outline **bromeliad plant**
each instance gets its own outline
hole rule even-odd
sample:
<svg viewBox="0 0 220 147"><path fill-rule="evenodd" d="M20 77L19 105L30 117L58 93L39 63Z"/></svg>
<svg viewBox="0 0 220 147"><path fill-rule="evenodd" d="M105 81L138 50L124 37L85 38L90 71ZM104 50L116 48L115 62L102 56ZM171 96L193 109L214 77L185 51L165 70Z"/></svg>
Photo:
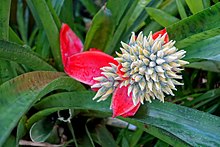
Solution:
<svg viewBox="0 0 220 147"><path fill-rule="evenodd" d="M101 0L91 1L82 0L78 1L74 0L35 0L19 1L2 0L0 7L0 127L0 146L15 146L24 145L47 146L152 146L220 146L220 103L219 99L220 95L219 81L220 65L220 32L220 3L215 0L199 0L195 1L185 0L116 0L105 0L106 4L97 2L105 2ZM120 119L137 126L137 131L127 130L131 127L124 129L113 126L106 127L106 125L114 125L116 122L110 124L108 117L112 115L112 108L114 117L121 115ZM144 32L137 35L133 33L129 42L131 32ZM183 81L180 73L183 65L187 70L182 71ZM83 44L78 37L86 39ZM67 116L67 123L61 122ZM158 33L148 35L150 31ZM65 24L70 24L73 31ZM91 86L90 90L89 88L81 83ZM62 25L61 21L67 23ZM68 75L64 73L63 68Z"/></svg>
<svg viewBox="0 0 220 147"><path fill-rule="evenodd" d="M135 115L141 103L143 104L145 100L151 103L151 99L158 99L164 103L165 94L174 96L173 90L177 90L174 85L184 85L175 79L182 79L182 75L179 75L182 69L181 67L189 63L181 59L186 55L184 50L177 51L179 50L174 46L175 41L169 41L169 39L165 29L162 30L154 34L150 33L147 38L141 31L136 38L133 32L130 41L128 44L121 42L122 46L120 49L122 53L117 53L118 57L114 58L96 49L90 49L90 51L83 52L83 46L80 40L70 28L67 24L63 24L60 32L61 52L65 72L73 78L83 83L90 85L93 89L97 90L97 94L95 95L94 100L100 97L98 101L104 101L113 93L111 108L113 109L113 117L120 116L126 117Z"/></svg>

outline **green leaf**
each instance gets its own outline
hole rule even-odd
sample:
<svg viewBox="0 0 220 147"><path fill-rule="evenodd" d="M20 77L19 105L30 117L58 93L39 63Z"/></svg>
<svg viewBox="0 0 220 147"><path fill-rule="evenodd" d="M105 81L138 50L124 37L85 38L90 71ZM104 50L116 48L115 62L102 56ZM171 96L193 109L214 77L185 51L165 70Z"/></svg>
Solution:
<svg viewBox="0 0 220 147"><path fill-rule="evenodd" d="M95 147L95 145L90 132L89 131L88 126L87 128L88 123L93 119L88 119L86 122L85 126L85 130L89 141L88 142L90 143L87 143L91 145L89 146Z"/></svg>
<svg viewBox="0 0 220 147"><path fill-rule="evenodd" d="M117 0L117 4L115 1L116 0L109 0L107 3L107 8L111 10L115 23L116 27L118 25L121 20L122 22L123 17L122 17L123 15L123 13L124 15L131 4L132 1L130 0Z"/></svg>
<svg viewBox="0 0 220 147"><path fill-rule="evenodd" d="M183 48L187 46L201 41L208 38L213 37L220 34L220 18L219 20L220 12L220 3L217 3L211 7L200 12L187 18L180 21L166 28L170 39L177 41L176 46L179 48Z"/></svg>
<svg viewBox="0 0 220 147"><path fill-rule="evenodd" d="M22 0L18 0L17 5L17 17L18 29L22 39L26 45L28 41L27 39L28 35L28 22L29 16L28 18L29 13L28 9L24 7L24 4ZM25 17L26 15L27 13L27 17Z"/></svg>
<svg viewBox="0 0 220 147"><path fill-rule="evenodd" d="M20 146L19 145L19 142L22 137L25 136L25 135L27 131L26 124L27 118L24 114L24 116L22 116L19 122L17 127L16 140L16 147Z"/></svg>
<svg viewBox="0 0 220 147"><path fill-rule="evenodd" d="M185 11L184 7L181 1L182 0L176 0L176 4L180 15L181 19L183 19L187 17L187 15Z"/></svg>
<svg viewBox="0 0 220 147"><path fill-rule="evenodd" d="M129 145L127 138L124 136L122 139L122 147L128 147Z"/></svg>
<svg viewBox="0 0 220 147"><path fill-rule="evenodd" d="M10 12L11 0L3 0L1 1L0 12L0 39L8 40L9 34L9 22Z"/></svg>
<svg viewBox="0 0 220 147"><path fill-rule="evenodd" d="M50 11L50 10L47 5L46 1L42 0L27 0L31 2L28 2L33 4L31 5L35 8L34 9L32 13L36 10L37 13L34 15L38 15L38 17L40 20L46 33L48 40L50 44L52 53L56 64L58 68L58 69L63 70L63 66L61 61L61 57L59 43L59 31L54 19ZM31 11L32 10L31 8L33 7L30 7Z"/></svg>
<svg viewBox="0 0 220 147"><path fill-rule="evenodd" d="M197 1L190 0L186 0L186 2L190 9L193 14L199 13L198 12L203 10L204 9L203 4L203 0L195 0Z"/></svg>
<svg viewBox="0 0 220 147"><path fill-rule="evenodd" d="M84 49L87 50L91 48L96 48L101 50L105 50L108 43L110 39L111 37L112 39L113 32L115 27L113 22L113 18L110 10L103 6L100 10L94 17L92 21L91 27L90 28L86 36L86 39L84 45Z"/></svg>
<svg viewBox="0 0 220 147"><path fill-rule="evenodd" d="M80 0L80 1L86 8L89 13L93 16L98 12L98 8L92 0Z"/></svg>
<svg viewBox="0 0 220 147"><path fill-rule="evenodd" d="M166 143L160 140L158 140L156 144L155 143L154 147L169 147L169 144Z"/></svg>
<svg viewBox="0 0 220 147"><path fill-rule="evenodd" d="M99 124L99 125L96 126L95 131L96 129L97 136L101 144L101 146L106 147L117 147L117 145L114 139L113 138L112 134L110 133L104 125Z"/></svg>
<svg viewBox="0 0 220 147"><path fill-rule="evenodd" d="M210 7L211 3L211 1L209 0L203 0L204 9L205 8L206 8Z"/></svg>
<svg viewBox="0 0 220 147"><path fill-rule="evenodd" d="M149 16L146 11L145 8L146 6L151 7L158 7L162 2L162 0L152 1L140 0L137 5L135 9L134 8L134 12L130 18L127 24L127 28L125 32L123 34L123 38L129 38L129 35L130 37L132 31L135 32L137 31L146 24L147 21L148 23ZM154 30L151 30L148 32L152 31ZM147 25L148 27L148 24Z"/></svg>
<svg viewBox="0 0 220 147"><path fill-rule="evenodd" d="M71 78L66 76L63 76L56 79L47 85L47 87L43 90L42 90L40 95L38 95L39 98L43 97L45 94L46 93L50 92L56 89L64 90L69 91L84 91L85 89L83 85ZM54 112L65 109L66 108L61 108L55 109L51 108L53 109L48 109L41 111L38 112L33 115L29 118L27 123L26 125L28 129L36 122L45 117L49 115Z"/></svg>
<svg viewBox="0 0 220 147"><path fill-rule="evenodd" d="M23 46L13 43L6 41L0 40L0 59L8 60L10 61L14 61L18 63L23 64L29 67L34 70L48 70L55 71L55 69L50 65L44 61L33 52L27 48L26 48Z"/></svg>
<svg viewBox="0 0 220 147"><path fill-rule="evenodd" d="M117 27L111 40L108 44L107 48L104 51L105 53L112 54L115 50L122 40L121 39L122 36L124 31L125 31L127 24L128 21L131 16L132 15L135 8L138 2L139 1L133 1L133 3L131 3L130 8L129 6L127 11L126 9L126 13L125 13ZM117 26L117 22L116 20L116 24ZM121 7L123 8L126 6ZM116 3L115 3L116 5L118 4ZM118 9L121 10L121 8ZM109 9L111 10L110 7Z"/></svg>
<svg viewBox="0 0 220 147"><path fill-rule="evenodd" d="M40 71L42 72L33 72L24 74L4 83L4 84L0 85L0 114L1 112L0 119L1 120L0 127L0 146L2 145L7 138L10 133L24 113L32 106L34 102L38 101L38 96L42 89L44 89L48 83L49 83L64 74L63 73L53 72L44 72Z"/></svg>
<svg viewBox="0 0 220 147"><path fill-rule="evenodd" d="M134 12L131 16L128 22L127 27L131 27L131 25L132 27L133 28L135 27L133 26L132 25L136 25L137 27L137 23L138 24L146 19L148 15L146 14L145 7L149 5L151 5L151 0L140 0L136 6L136 9L135 7ZM133 30L135 29L131 29L132 30ZM130 35L130 32L129 33Z"/></svg>
<svg viewBox="0 0 220 147"><path fill-rule="evenodd" d="M185 48L183 49L186 51L186 55L185 59L191 62L192 63L186 66L187 67L195 68L199 69L216 72L220 72L220 55L219 57L220 52L219 47L220 49L220 42L219 44L220 35L207 39L201 41L193 44L193 45L188 46Z"/></svg>
<svg viewBox="0 0 220 147"><path fill-rule="evenodd" d="M60 20L58 16L58 11L57 13L53 7L52 2L48 0L47 2L46 0L49 9L51 13L52 17L53 15L54 22L55 22L58 29L62 28L61 27L61 23ZM60 3L58 5L61 7L63 3L63 0L59 0Z"/></svg>
<svg viewBox="0 0 220 147"><path fill-rule="evenodd" d="M130 140L130 146L135 146L137 144L141 137L143 133L143 130L138 128L132 135L132 138Z"/></svg>
<svg viewBox="0 0 220 147"><path fill-rule="evenodd" d="M16 146L16 144L15 137L11 135L10 135L5 142L2 147L12 147Z"/></svg>
<svg viewBox="0 0 220 147"><path fill-rule="evenodd" d="M21 45L24 45L24 43L12 29L10 26L9 31L9 40L12 42L14 42Z"/></svg>
<svg viewBox="0 0 220 147"><path fill-rule="evenodd" d="M54 125L54 124L51 120L44 118L46 119L43 119L39 121L34 124L33 125L30 130L29 132L31 140L34 142L42 142L46 141L52 132Z"/></svg>
<svg viewBox="0 0 220 147"><path fill-rule="evenodd" d="M185 66L191 68L199 69L207 71L218 72L219 74L220 70L220 63L219 61L207 60L201 60L203 61L193 62L188 65Z"/></svg>
<svg viewBox="0 0 220 147"><path fill-rule="evenodd" d="M131 118L120 118L135 125L136 125L145 131L161 139L171 145L180 146L189 146L187 145L196 146L220 146L220 130L219 126L220 122L220 118L200 111L181 106L176 105L171 103L161 103L155 100L153 103L147 103L144 105L142 105L135 117ZM109 100L99 103L92 101L92 97L93 97L95 93L87 91L88 92L68 92L52 95L44 99L34 106L39 109L43 109L61 107L80 109L86 109L99 111L103 112L103 116L109 116L111 115L109 107L110 103ZM96 113L93 114L96 115Z"/></svg>
<svg viewBox="0 0 220 147"><path fill-rule="evenodd" d="M157 2L158 4L152 7L159 8L163 11L170 14L171 15L176 16L178 13L177 6L175 2L176 1L171 0L173 1L167 0L169 1L164 1L163 4L161 0L159 1L154 1L154 3ZM148 35L151 31L154 32L158 31L162 29L163 29L163 27L155 21L150 20L150 18L147 19L148 22L150 22L146 24L146 27L143 32ZM183 2L185 2L184 0Z"/></svg>
<svg viewBox="0 0 220 147"><path fill-rule="evenodd" d="M147 7L146 10L147 12L153 19L164 27L166 27L172 24L174 24L174 23L179 21L179 19L159 9L151 8L152 7Z"/></svg>

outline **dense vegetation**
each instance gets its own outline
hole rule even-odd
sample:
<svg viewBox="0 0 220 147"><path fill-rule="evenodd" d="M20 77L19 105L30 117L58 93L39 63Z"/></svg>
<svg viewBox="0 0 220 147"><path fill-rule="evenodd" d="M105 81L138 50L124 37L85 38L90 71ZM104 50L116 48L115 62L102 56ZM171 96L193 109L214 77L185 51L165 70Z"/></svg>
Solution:
<svg viewBox="0 0 220 147"><path fill-rule="evenodd" d="M1 0L0 11L0 136L0 146L39 145L82 146L156 146L220 146L220 91L219 87L220 75L220 4L218 0L112 0L100 0ZM114 122L108 125L113 112L109 108L111 97L103 102L97 102L92 100L95 94L89 87L71 78L63 72L63 66L61 58L59 33L62 23L68 24L84 44L84 52L90 48L97 48L110 55L116 56L115 51L120 52L121 41L128 42L132 32L138 32L143 31L144 35L166 28L169 38L176 41L175 47L186 50L185 60L190 62L182 72L184 86L178 86L174 96L166 96L164 104L154 99L152 103L145 102L140 108L135 116L127 118L117 117L136 126L136 130L130 130L129 126L116 127ZM117 120L116 125L120 125Z"/></svg>

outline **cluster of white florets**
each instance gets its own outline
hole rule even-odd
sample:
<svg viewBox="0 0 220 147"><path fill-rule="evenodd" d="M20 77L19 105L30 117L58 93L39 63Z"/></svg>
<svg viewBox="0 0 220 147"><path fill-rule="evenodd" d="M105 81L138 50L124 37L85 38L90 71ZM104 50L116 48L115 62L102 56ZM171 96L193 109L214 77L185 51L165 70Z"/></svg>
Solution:
<svg viewBox="0 0 220 147"><path fill-rule="evenodd" d="M143 103L145 100L151 102L151 98L154 99L156 98L163 102L164 101L165 94L175 96L174 95L172 90L176 90L175 85L184 85L175 79L182 79L182 77L179 73L183 70L181 67L189 63L181 59L185 56L186 51L182 50L178 51L178 49L174 46L175 42L171 40L167 43L163 43L166 35L165 33L163 36L159 36L154 40L152 37L152 33L150 33L148 37L144 36L141 31L137 37L137 39L134 33L132 35L129 44L124 43L122 42L121 54L117 53L118 57L114 58L123 66L120 70L124 73L121 78L117 73L117 66L111 63L111 66L102 68L102 76L94 79L99 82L91 87L96 88L100 88L97 93L94 99L101 97L100 100L104 100L114 91L117 86L128 86L128 97L131 93L134 104L136 104L139 102Z"/></svg>

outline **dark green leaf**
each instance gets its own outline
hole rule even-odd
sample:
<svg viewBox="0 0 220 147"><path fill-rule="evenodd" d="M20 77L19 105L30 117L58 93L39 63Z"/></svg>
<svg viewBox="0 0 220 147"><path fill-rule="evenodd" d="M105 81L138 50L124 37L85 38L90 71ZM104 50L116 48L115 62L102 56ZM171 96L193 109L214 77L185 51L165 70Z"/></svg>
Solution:
<svg viewBox="0 0 220 147"><path fill-rule="evenodd" d="M26 125L27 118L24 114L24 116L22 116L19 122L17 127L16 140L16 147L18 147L19 146L19 142L22 137L26 134L27 130Z"/></svg>
<svg viewBox="0 0 220 147"><path fill-rule="evenodd" d="M107 3L107 8L111 10L114 20L116 27L123 18L122 15L123 17L123 13L124 15L131 4L132 1L130 0L117 0L117 4L115 1L116 0L109 0Z"/></svg>
<svg viewBox="0 0 220 147"><path fill-rule="evenodd" d="M198 69L209 71L216 72L220 72L220 62L218 61L217 61L207 60L209 61L205 60L203 61L193 62L186 66L187 67Z"/></svg>
<svg viewBox="0 0 220 147"><path fill-rule="evenodd" d="M0 39L8 40L9 34L9 22L10 12L11 0L3 0L1 1L0 10Z"/></svg>
<svg viewBox="0 0 220 147"><path fill-rule="evenodd" d="M31 140L34 142L45 142L43 141L47 140L51 133L53 129L54 125L54 123L52 123L52 121L48 119L43 119L39 121L34 124L33 125L30 130L29 132Z"/></svg>
<svg viewBox="0 0 220 147"><path fill-rule="evenodd" d="M0 59L8 60L10 61L14 61L18 63L23 64L31 68L31 69L38 70L48 70L54 71L55 69L50 65L44 61L33 52L27 48L26 48L23 46L13 43L5 41L0 40Z"/></svg>
<svg viewBox="0 0 220 147"><path fill-rule="evenodd" d="M199 69L216 72L220 72L220 55L219 57L220 52L219 47L220 49L220 42L219 44L220 35L207 39L201 41L193 44L183 49L186 51L186 55L185 59L191 61L191 64L187 65L186 67L196 68Z"/></svg>
<svg viewBox="0 0 220 147"><path fill-rule="evenodd" d="M219 20L220 12L220 3L217 3L217 4L194 15L180 21L166 28L170 39L177 41L176 46L179 48L183 48L187 46L208 38L213 37L220 34L220 18Z"/></svg>
<svg viewBox="0 0 220 147"><path fill-rule="evenodd" d="M42 89L44 89L46 85L63 74L64 73L52 72L30 72L32 73L27 73L19 76L11 80L4 83L4 84L0 85L0 114L1 112L0 119L1 120L0 127L0 146L2 145L9 135L10 133L24 113L38 100L38 95Z"/></svg>
<svg viewBox="0 0 220 147"><path fill-rule="evenodd" d="M104 125L97 125L95 129L97 134L97 136L101 144L101 146L106 147L117 147L117 145L114 139L113 138L112 134L110 133Z"/></svg>
<svg viewBox="0 0 220 147"><path fill-rule="evenodd" d="M123 120L130 122L151 134L163 140L171 145L180 146L189 146L187 145L196 146L220 146L220 134L217 132L220 132L219 123L220 125L220 118L206 113L185 107L169 103L161 103L157 101L152 102L154 103L148 103L142 106L134 118L123 118ZM67 92L53 95L48 97L44 99L36 105L36 108L43 109L55 107L77 108L80 109L87 109L105 112L108 117L111 111L108 109L111 102L107 101L98 103L91 100L94 95L94 92Z"/></svg>
<svg viewBox="0 0 220 147"><path fill-rule="evenodd" d="M26 18L25 15L26 12L29 16L29 10L28 12L26 7L26 10L25 8L22 0L18 0L17 5L17 17L18 29L22 39L26 45L28 41L27 37L28 37L27 33L28 35L28 20L24 20L30 18L27 16Z"/></svg>
<svg viewBox="0 0 220 147"><path fill-rule="evenodd" d="M2 147L12 147L16 146L16 144L15 137L11 135L10 135L5 142Z"/></svg>
<svg viewBox="0 0 220 147"><path fill-rule="evenodd" d="M59 43L59 33L58 26L57 26L53 17L50 11L50 10L47 5L46 1L42 0L29 0L30 2L28 3L32 3L32 5L36 11L37 13L35 14L39 16L37 17L40 18L42 24L47 36L48 40L50 44L52 53L55 61L58 68L58 69L63 70L63 66L61 60L60 50ZM32 14L34 12L33 10ZM31 6L30 9L32 8Z"/></svg>
<svg viewBox="0 0 220 147"><path fill-rule="evenodd" d="M139 1L133 1L135 2L131 3L131 5L126 12L126 14L122 18L118 26L117 25L117 29L116 29L114 34L111 40L108 44L106 49L103 51L109 54L112 54L115 50L117 47L117 45L120 45L121 40L122 42L121 38L123 34L123 31L125 31L127 24L128 21L131 16L132 15L135 8L138 2ZM116 2L115 4L117 4ZM124 6L123 7L124 9ZM120 9L121 11L121 8Z"/></svg>
<svg viewBox="0 0 220 147"><path fill-rule="evenodd" d="M132 146L132 147L136 145L140 139L143 133L143 130L138 128L132 135L132 138L128 141L130 142L130 146Z"/></svg>
<svg viewBox="0 0 220 147"><path fill-rule="evenodd" d="M112 16L111 11L104 6L100 9L100 10L94 17L92 21L92 24L86 36L86 39L84 45L85 50L87 50L91 48L96 48L101 50L105 50L108 43L110 39L111 37L112 39L113 32L115 27L113 21L114 21Z"/></svg>
<svg viewBox="0 0 220 147"><path fill-rule="evenodd" d="M80 1L86 8L89 13L93 16L97 13L98 9L98 8L92 0L80 0Z"/></svg>

